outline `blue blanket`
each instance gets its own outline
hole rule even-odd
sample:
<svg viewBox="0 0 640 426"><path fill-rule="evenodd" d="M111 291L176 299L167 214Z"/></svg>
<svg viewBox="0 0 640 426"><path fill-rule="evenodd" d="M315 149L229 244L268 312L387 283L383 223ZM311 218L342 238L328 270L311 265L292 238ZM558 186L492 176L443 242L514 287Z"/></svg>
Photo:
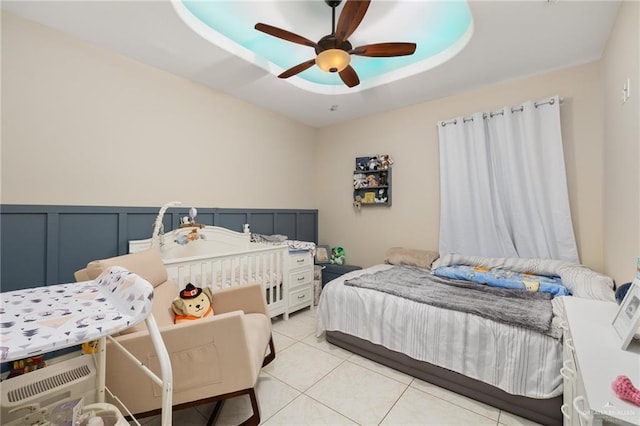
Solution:
<svg viewBox="0 0 640 426"><path fill-rule="evenodd" d="M495 268L489 269L485 267L477 266L456 265L439 267L433 271L435 275L448 278L465 280L496 287L525 290L548 293L557 296L570 295L569 291L563 284L561 280L558 276L543 276L511 271L503 269Z"/></svg>

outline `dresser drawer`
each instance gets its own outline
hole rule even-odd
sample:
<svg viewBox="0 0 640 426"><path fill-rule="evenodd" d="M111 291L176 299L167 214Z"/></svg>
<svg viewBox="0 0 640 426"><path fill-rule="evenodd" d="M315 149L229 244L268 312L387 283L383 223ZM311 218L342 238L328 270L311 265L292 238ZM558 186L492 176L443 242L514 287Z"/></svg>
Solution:
<svg viewBox="0 0 640 426"><path fill-rule="evenodd" d="M313 260L311 255L309 251L302 251L304 252L289 253L289 265L290 271L301 267L307 267L313 265Z"/></svg>
<svg viewBox="0 0 640 426"><path fill-rule="evenodd" d="M306 284L311 285L313 281L313 269L308 269L303 271L295 272L290 274L289 285L290 289L294 289L299 286L305 285Z"/></svg>
<svg viewBox="0 0 640 426"><path fill-rule="evenodd" d="M295 310L295 308L306 306L311 306L313 299L313 289L310 285L309 287L305 287L298 290L292 291L289 294L289 306L290 310Z"/></svg>

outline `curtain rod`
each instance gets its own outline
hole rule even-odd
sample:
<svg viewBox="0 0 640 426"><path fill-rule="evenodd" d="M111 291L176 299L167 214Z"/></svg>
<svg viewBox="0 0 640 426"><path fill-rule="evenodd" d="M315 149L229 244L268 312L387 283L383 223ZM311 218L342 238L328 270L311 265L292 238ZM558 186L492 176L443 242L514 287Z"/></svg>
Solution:
<svg viewBox="0 0 640 426"><path fill-rule="evenodd" d="M552 105L555 103L555 98L550 99L545 101L535 102L534 101L534 105L537 109L537 107L547 104ZM504 110L493 112L483 114L483 118L491 118L497 115L504 115ZM447 121L443 121L440 123L443 127L449 124L457 124L457 119ZM523 106L518 107L512 107L511 110L512 113L517 112L523 112ZM473 117L464 117L463 122L465 123L469 121L473 121ZM559 98L560 104L563 102L563 98Z"/></svg>

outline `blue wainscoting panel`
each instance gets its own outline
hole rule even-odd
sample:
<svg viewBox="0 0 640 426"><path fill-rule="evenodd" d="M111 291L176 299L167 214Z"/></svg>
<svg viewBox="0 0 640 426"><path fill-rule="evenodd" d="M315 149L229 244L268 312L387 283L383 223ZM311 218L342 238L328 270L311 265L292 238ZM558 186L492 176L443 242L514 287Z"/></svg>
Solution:
<svg viewBox="0 0 640 426"><path fill-rule="evenodd" d="M201 212L199 208L198 210L197 219L196 217L197 222L206 225L213 225L216 223L215 220L215 213L211 212ZM189 216L188 215L188 213L180 216L179 217ZM217 225L220 226L222 225Z"/></svg>
<svg viewBox="0 0 640 426"><path fill-rule="evenodd" d="M275 215L270 213L252 213L250 218L251 228L251 232L259 234L267 235L271 235L275 234Z"/></svg>
<svg viewBox="0 0 640 426"><path fill-rule="evenodd" d="M157 211L153 213L131 213L127 214L127 221L126 228L129 239L136 240L150 238L154 228L157 215ZM171 219L170 215L165 215L163 219L163 224L166 229L171 229Z"/></svg>
<svg viewBox="0 0 640 426"><path fill-rule="evenodd" d="M29 287L33 287L32 283L45 283L47 270L47 215L35 213L31 214L3 214L0 226L0 287L2 291L10 291Z"/></svg>
<svg viewBox="0 0 640 426"><path fill-rule="evenodd" d="M0 288L3 292L19 289L74 281L73 272L83 267L91 260L106 258L128 253L128 240L151 238L159 208L153 207L66 206L32 205L0 205ZM243 223L249 223L252 231L264 234L284 234L290 239L318 242L318 210L272 209L231 209L198 207L197 221L202 224L219 226L241 232ZM188 216L188 208L178 207L167 210L163 218L165 233L178 227L180 217Z"/></svg>
<svg viewBox="0 0 640 426"><path fill-rule="evenodd" d="M220 212L216 214L215 221L216 226L223 227L238 232L243 232L243 224L249 223L248 218L248 212L230 211L227 212Z"/></svg>
<svg viewBox="0 0 640 426"><path fill-rule="evenodd" d="M318 218L317 213L307 212L297 212L297 236L299 240L306 241L313 241L317 238L318 232Z"/></svg>
<svg viewBox="0 0 640 426"><path fill-rule="evenodd" d="M276 234L287 235L290 239L292 235L297 235L297 214L294 212L281 212L276 217Z"/></svg>
<svg viewBox="0 0 640 426"><path fill-rule="evenodd" d="M119 255L119 213L75 213L59 215L59 277L73 277L74 272L85 267L88 261L104 258L113 257Z"/></svg>

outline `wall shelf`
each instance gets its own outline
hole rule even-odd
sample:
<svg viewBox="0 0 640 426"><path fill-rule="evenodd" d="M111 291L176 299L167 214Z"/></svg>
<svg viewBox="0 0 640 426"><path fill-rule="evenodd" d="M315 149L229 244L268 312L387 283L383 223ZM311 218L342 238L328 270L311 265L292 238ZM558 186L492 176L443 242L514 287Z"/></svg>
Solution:
<svg viewBox="0 0 640 426"><path fill-rule="evenodd" d="M355 166L353 173L353 196L354 206L358 207L363 206L391 206L392 194L392 188L391 179L392 173L389 155L380 155L378 156L356 157Z"/></svg>

